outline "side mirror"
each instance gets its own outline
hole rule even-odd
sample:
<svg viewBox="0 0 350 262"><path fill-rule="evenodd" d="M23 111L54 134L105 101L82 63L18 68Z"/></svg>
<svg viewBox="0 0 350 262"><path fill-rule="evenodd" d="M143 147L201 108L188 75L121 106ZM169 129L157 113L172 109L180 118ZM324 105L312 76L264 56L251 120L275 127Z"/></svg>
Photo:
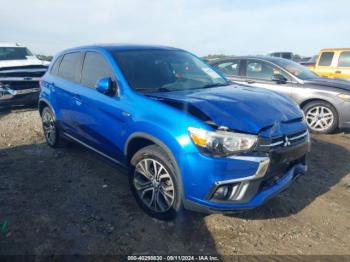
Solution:
<svg viewBox="0 0 350 262"><path fill-rule="evenodd" d="M97 81L95 87L97 91L103 94L108 95L110 96L114 94L114 91L112 79L108 77L109 78L103 78Z"/></svg>
<svg viewBox="0 0 350 262"><path fill-rule="evenodd" d="M284 84L288 81L287 80L283 75L279 74L274 74L272 77L272 81L274 81L279 84Z"/></svg>

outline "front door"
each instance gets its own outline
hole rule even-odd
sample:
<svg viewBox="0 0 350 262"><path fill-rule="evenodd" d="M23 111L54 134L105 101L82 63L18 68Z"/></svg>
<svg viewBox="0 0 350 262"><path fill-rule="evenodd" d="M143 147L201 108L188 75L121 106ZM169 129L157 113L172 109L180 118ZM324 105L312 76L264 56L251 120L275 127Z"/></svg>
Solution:
<svg viewBox="0 0 350 262"><path fill-rule="evenodd" d="M97 81L103 78L111 78L114 85L117 86L117 80L109 63L102 54L95 52L86 52L82 69L79 95L80 103L77 103L73 118L78 132L78 139L94 149L116 160L121 161L123 157L123 149L121 144L121 140L123 124L130 119L123 109L124 107L118 92L112 95L108 95L100 93L95 89Z"/></svg>
<svg viewBox="0 0 350 262"><path fill-rule="evenodd" d="M341 78L350 80L350 51L344 51L340 52L338 61L337 65L335 69L334 76L336 78Z"/></svg>
<svg viewBox="0 0 350 262"><path fill-rule="evenodd" d="M336 70L334 62L335 52L329 51L325 51L327 52L322 52L318 60L318 62L315 68L315 71L319 76L324 77L334 78L336 76L334 75Z"/></svg>
<svg viewBox="0 0 350 262"><path fill-rule="evenodd" d="M243 72L242 83L255 87L268 89L282 94L291 97L292 93L292 89L294 84L291 80L289 75L288 75L283 71L277 67L267 62L260 60L250 59L252 60L243 60L241 64L244 68ZM272 80L275 74L283 75L287 81L283 83Z"/></svg>

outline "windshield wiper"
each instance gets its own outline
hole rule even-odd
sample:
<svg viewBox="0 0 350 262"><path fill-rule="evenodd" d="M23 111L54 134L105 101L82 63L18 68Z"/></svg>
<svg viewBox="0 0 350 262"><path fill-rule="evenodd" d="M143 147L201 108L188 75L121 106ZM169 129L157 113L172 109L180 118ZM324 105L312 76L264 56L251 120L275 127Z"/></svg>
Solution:
<svg viewBox="0 0 350 262"><path fill-rule="evenodd" d="M198 89L212 88L214 87L227 86L231 84L228 83L218 83L214 84L208 84L198 88L195 89Z"/></svg>
<svg viewBox="0 0 350 262"><path fill-rule="evenodd" d="M161 92L169 92L172 90L162 87L158 88L137 88L134 90L138 91L143 92L141 91L146 91L146 93Z"/></svg>

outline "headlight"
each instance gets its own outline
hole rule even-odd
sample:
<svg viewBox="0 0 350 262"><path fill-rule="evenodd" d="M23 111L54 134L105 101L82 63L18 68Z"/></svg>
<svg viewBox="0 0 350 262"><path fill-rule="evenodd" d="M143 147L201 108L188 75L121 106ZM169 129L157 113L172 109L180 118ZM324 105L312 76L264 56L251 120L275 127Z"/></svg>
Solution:
<svg viewBox="0 0 350 262"><path fill-rule="evenodd" d="M190 127L188 129L191 138L194 143L203 153L214 156L226 156L234 154L240 152L248 151L254 146L257 141L257 136L239 133L224 131L219 130L214 132L196 128Z"/></svg>
<svg viewBox="0 0 350 262"><path fill-rule="evenodd" d="M338 97L342 100L348 102L350 101L350 95L346 94L338 94Z"/></svg>

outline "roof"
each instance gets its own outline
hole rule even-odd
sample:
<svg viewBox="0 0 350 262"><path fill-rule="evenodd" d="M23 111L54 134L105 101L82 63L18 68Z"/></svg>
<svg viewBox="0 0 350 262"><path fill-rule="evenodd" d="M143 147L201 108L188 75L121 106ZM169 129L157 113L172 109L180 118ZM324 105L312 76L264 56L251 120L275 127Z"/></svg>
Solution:
<svg viewBox="0 0 350 262"><path fill-rule="evenodd" d="M110 43L112 44L95 44L77 47L66 50L66 51L71 50L92 49L104 49L110 51L120 51L139 50L182 50L180 49L166 46L154 45L149 45L129 44L122 44L114 43L116 44Z"/></svg>
<svg viewBox="0 0 350 262"><path fill-rule="evenodd" d="M0 47L19 47L21 46L17 43L0 43Z"/></svg>
<svg viewBox="0 0 350 262"><path fill-rule="evenodd" d="M320 50L322 51L320 52L325 51L350 51L350 48L325 48Z"/></svg>
<svg viewBox="0 0 350 262"><path fill-rule="evenodd" d="M260 59L268 61L274 63L281 60L285 61L286 59L278 57L268 56L235 56L233 57L228 57L220 59L214 61L210 61L210 63L215 64L217 64L219 62L229 61L235 59L233 60L246 59Z"/></svg>

